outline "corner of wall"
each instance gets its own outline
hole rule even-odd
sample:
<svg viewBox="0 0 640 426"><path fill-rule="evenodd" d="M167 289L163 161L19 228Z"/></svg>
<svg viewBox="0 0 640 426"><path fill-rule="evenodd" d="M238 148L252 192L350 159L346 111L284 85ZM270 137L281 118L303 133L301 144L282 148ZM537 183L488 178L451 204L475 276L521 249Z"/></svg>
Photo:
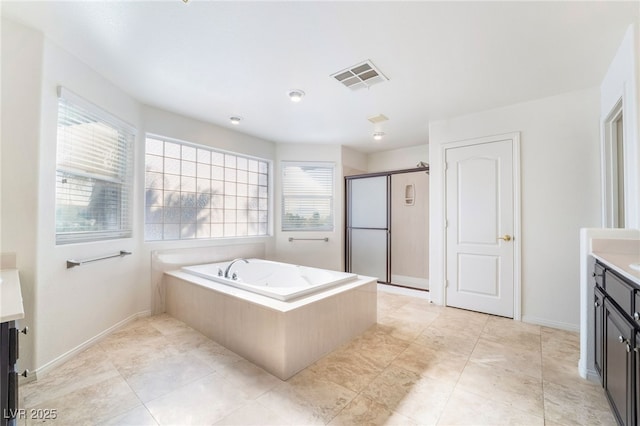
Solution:
<svg viewBox="0 0 640 426"><path fill-rule="evenodd" d="M429 144L425 143L412 146L395 149L391 150L376 152L369 154L367 160L367 172L374 172L398 170L414 168L420 161L429 163Z"/></svg>
<svg viewBox="0 0 640 426"><path fill-rule="evenodd" d="M342 147L337 145L295 144L277 144L274 172L276 185L274 192L275 206L274 210L275 220L275 228L274 232L277 257L275 260L288 263L310 266L334 270L344 270L344 191ZM334 229L330 232L307 232L281 231L281 202L281 187L279 180L281 172L279 164L283 161L331 162L335 164L334 199ZM310 241L306 242L289 242L288 237L303 238L330 238L327 242Z"/></svg>
<svg viewBox="0 0 640 426"><path fill-rule="evenodd" d="M16 266L19 270L25 314L23 324L31 327L33 332L22 338L23 345L19 362L21 368L34 369L36 341L39 331L35 325L38 261L38 171L40 152L41 97L43 73L44 37L41 33L2 17L1 37L2 91L1 95L2 113L0 176L2 198L0 218L1 244L2 252L16 252Z"/></svg>
<svg viewBox="0 0 640 426"><path fill-rule="evenodd" d="M604 212L607 204L606 197L606 156L608 151L605 142L604 126L607 118L621 99L623 103L624 119L623 124L624 128L626 188L625 200L634 200L627 205L626 217L630 228L640 228L640 63L639 53L640 49L640 36L638 27L634 25L629 25L612 61L600 85L600 122L602 127L600 140L602 160L601 167L601 204ZM605 219L603 215L603 224Z"/></svg>

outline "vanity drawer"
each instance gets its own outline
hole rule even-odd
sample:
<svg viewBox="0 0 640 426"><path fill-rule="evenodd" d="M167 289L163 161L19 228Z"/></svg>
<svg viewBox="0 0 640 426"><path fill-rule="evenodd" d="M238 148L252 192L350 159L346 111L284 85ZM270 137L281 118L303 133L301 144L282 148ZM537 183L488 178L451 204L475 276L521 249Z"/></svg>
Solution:
<svg viewBox="0 0 640 426"><path fill-rule="evenodd" d="M608 270L606 270L604 279L605 289L606 292L613 301L618 304L624 313L633 318L634 289L628 284L619 278L614 274Z"/></svg>

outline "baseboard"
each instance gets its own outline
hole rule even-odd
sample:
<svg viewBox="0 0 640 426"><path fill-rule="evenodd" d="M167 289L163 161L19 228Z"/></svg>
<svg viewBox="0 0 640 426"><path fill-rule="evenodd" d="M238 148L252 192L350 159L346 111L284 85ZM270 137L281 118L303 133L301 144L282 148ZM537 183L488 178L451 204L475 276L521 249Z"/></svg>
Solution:
<svg viewBox="0 0 640 426"><path fill-rule="evenodd" d="M38 379L38 376L42 376L51 370L67 361L79 353L87 349L117 330L139 318L150 316L151 312L150 310L145 310L132 315L128 317L102 332L49 362L31 372L26 380L21 380L21 383L26 383Z"/></svg>
<svg viewBox="0 0 640 426"><path fill-rule="evenodd" d="M601 383L601 377L594 368L587 368L585 364L586 364L584 358L580 358L578 365L578 370L581 377L590 381L597 383Z"/></svg>
<svg viewBox="0 0 640 426"><path fill-rule="evenodd" d="M579 332L580 330L579 324L566 323L562 322L548 320L530 316L522 315L522 322L528 323L569 331L575 332Z"/></svg>
<svg viewBox="0 0 640 426"><path fill-rule="evenodd" d="M429 288L429 280L425 278L421 278L415 277L392 274L391 279L391 283L411 287L428 290Z"/></svg>

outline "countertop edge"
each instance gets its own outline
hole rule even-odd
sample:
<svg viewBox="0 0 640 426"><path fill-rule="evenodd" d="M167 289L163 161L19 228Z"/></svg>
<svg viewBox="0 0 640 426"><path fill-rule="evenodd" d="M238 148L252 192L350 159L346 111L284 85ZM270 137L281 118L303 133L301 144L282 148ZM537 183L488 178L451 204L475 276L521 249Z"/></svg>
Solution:
<svg viewBox="0 0 640 426"><path fill-rule="evenodd" d="M626 255L617 253L599 252L592 252L591 255L598 260L606 264L619 274L635 283L636 285L640 286L640 272L633 271L628 265L633 263L634 258L633 254ZM625 265L621 267L620 262Z"/></svg>
<svg viewBox="0 0 640 426"><path fill-rule="evenodd" d="M0 323L22 319L25 317L23 301L19 276L17 269L5 269L0 271L0 275L2 278L2 282L0 285L0 300L2 312L0 312Z"/></svg>

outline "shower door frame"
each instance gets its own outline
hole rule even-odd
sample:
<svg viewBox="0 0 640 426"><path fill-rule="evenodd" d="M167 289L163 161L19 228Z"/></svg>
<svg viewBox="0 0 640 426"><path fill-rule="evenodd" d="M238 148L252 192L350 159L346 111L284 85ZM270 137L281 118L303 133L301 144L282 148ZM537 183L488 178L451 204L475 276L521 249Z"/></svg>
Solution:
<svg viewBox="0 0 640 426"><path fill-rule="evenodd" d="M413 288L406 286L392 283L391 276L392 249L391 244L392 239L391 232L392 217L391 200L392 193L391 180L391 176L395 174L399 174L417 172L424 172L429 173L429 166L408 169L404 169L381 172L368 173L348 176L344 176L345 182L345 197L344 201L345 209L345 227L344 266L345 272L351 272L351 229L371 229L369 228L355 228L351 227L351 206L350 202L351 194L351 181L357 179L380 177L386 176L387 180L387 192L386 196L387 202L387 250L386 273L385 281L378 280L379 283L392 285L400 287ZM383 230L379 228L373 228L377 229Z"/></svg>

